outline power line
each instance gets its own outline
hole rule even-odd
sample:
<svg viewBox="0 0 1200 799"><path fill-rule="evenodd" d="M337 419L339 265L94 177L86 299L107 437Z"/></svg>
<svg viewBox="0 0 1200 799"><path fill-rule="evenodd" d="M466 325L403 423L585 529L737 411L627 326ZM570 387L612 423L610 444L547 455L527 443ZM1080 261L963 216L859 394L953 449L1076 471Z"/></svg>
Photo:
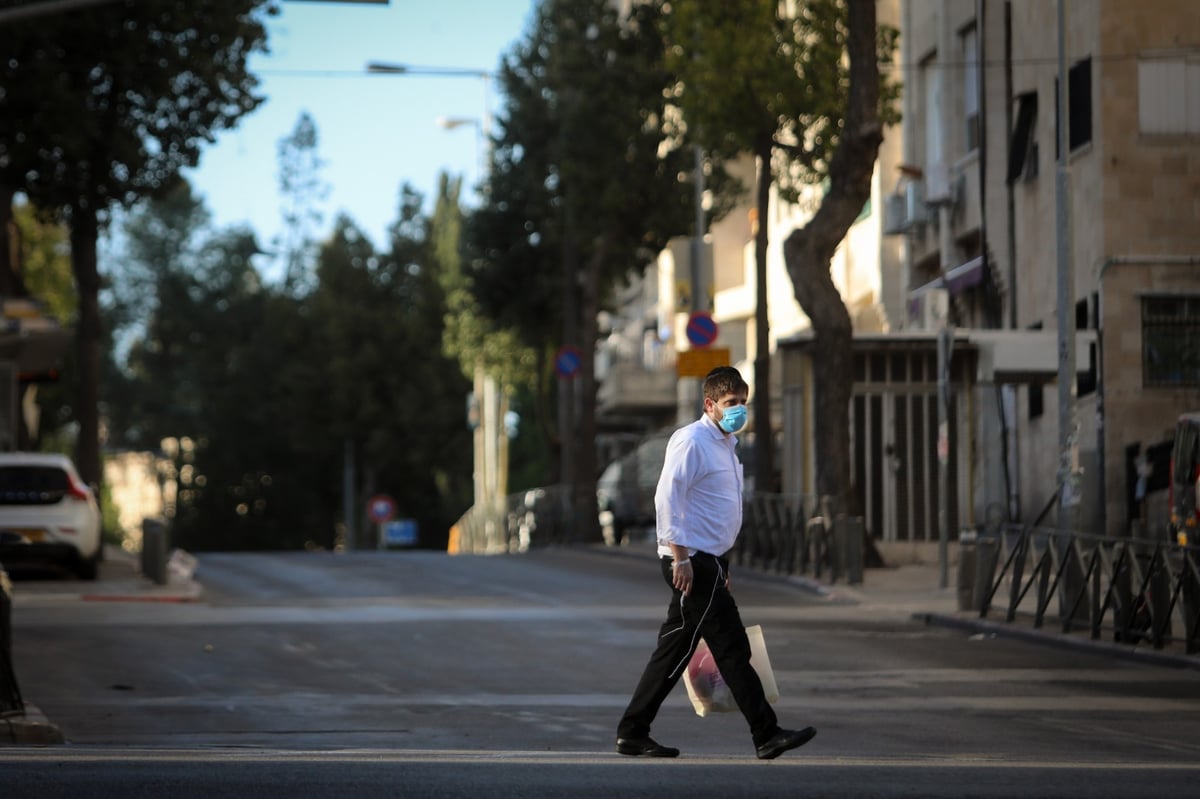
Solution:
<svg viewBox="0 0 1200 799"><path fill-rule="evenodd" d="M973 65L983 69L999 68L1007 65L1015 67L1035 67L1048 66L1057 68L1056 56L1031 56L1007 61L992 59L977 61L932 59L926 62L897 63L884 61L878 63L882 70L958 69ZM286 77L353 78L365 77L371 74L364 70L314 69L299 69L279 68L256 70L256 74ZM1151 53L1119 53L1083 55L1080 59L1089 58L1096 63L1113 63L1133 61L1146 58L1169 57L1173 54L1191 52L1200 52L1200 44L1178 46L1167 50L1156 50ZM408 74L430 77L454 77L471 74L496 76L494 70L412 66L405 69ZM60 0L64 2L103 2L107 0Z"/></svg>

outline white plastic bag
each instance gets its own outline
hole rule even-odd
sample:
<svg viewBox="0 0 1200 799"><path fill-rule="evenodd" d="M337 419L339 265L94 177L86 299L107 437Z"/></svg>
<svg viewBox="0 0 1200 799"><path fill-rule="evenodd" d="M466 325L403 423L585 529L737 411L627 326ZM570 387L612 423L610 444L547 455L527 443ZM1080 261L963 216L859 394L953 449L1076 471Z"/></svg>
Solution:
<svg viewBox="0 0 1200 799"><path fill-rule="evenodd" d="M696 713L702 717L714 712L731 712L739 709L718 669L714 659L705 641L701 640L683 675L688 694ZM779 694L760 625L754 625L746 628L751 650L751 665L759 675L767 701L773 703L777 702Z"/></svg>

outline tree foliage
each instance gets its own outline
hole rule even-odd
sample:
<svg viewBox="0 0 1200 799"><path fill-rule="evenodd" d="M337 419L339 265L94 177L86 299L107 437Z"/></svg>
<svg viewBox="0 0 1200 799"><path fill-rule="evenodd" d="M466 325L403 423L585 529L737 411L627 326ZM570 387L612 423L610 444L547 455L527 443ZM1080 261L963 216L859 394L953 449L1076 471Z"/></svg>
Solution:
<svg viewBox="0 0 1200 799"><path fill-rule="evenodd" d="M20 296L27 294L43 303L48 314L62 325L69 325L78 313L78 300L71 269L68 232L64 225L40 220L34 208L26 202L20 202L13 209L13 225L17 232L21 289L7 296Z"/></svg>
<svg viewBox="0 0 1200 799"><path fill-rule="evenodd" d="M880 35L874 2L852 2L846 3L844 49L847 73L843 119L827 166L828 188L809 223L789 234L784 244L784 257L797 300L812 322L815 342L814 352L815 417L823 421L815 430L818 493L835 501L834 513L852 511L849 411L852 386L852 327L849 314L832 279L829 262L870 196L872 178L885 123L896 120L891 106L897 88L880 76L881 53L890 58L895 38L889 30Z"/></svg>
<svg viewBox="0 0 1200 799"><path fill-rule="evenodd" d="M290 134L278 142L279 186L283 201L282 210L284 225L284 235L276 244L285 265L284 284L286 290L301 291L311 287L316 249L315 232L323 220L319 205L328 195L328 187L323 181L320 174L325 162L319 155L319 133L314 119L306 112L302 112Z"/></svg>
<svg viewBox="0 0 1200 799"><path fill-rule="evenodd" d="M628 275L643 270L672 236L686 233L691 221L690 153L663 131L667 110L663 87L670 83L657 21L659 4L635 4L626 20L605 0L545 0L537 7L524 38L503 61L499 79L507 100L493 145L489 189L485 204L472 217L468 233L474 255L467 268L479 307L501 327L515 331L523 344L539 354L541 419L549 418L550 353L561 346L575 346L582 355L578 380L560 381L560 421L553 441L576 456L562 459L575 471L558 478L575 486L580 525L595 525L595 387L593 363L597 313L611 304L613 288ZM580 407L578 419L568 411Z"/></svg>
<svg viewBox="0 0 1200 799"><path fill-rule="evenodd" d="M214 0L199 5L181 0L127 0L0 25L0 87L0 200L22 190L40 211L69 223L73 267L80 300L77 334L80 396L77 409L80 425L77 456L82 477L97 483L100 478L98 402L103 342L99 303L100 278L95 242L111 208L168 188L181 168L197 163L201 145L260 103L246 62L251 53L265 48L266 35L259 13L266 0Z"/></svg>
<svg viewBox="0 0 1200 799"><path fill-rule="evenodd" d="M178 545L197 550L332 547L342 544L347 501L357 535L347 546L374 545L364 518L366 496L391 493L404 516L416 518L424 546L442 546L449 526L470 503L470 447L463 412L466 381L440 350L445 302L430 246L429 221L420 214L420 197L406 189L388 253L378 253L350 219L340 218L318 254L313 290L302 297L263 282L254 265L255 237L247 230L211 231L206 210L184 183L163 198L140 205L127 221L125 263L114 295L142 308L144 317L127 332L133 339L118 379L108 383L105 398L114 446L163 451L171 465L166 478L178 488L173 509L173 536ZM357 469L350 497L342 493L347 452Z"/></svg>
<svg viewBox="0 0 1200 799"><path fill-rule="evenodd" d="M789 5L772 0L729 0L716 4L692 0L673 0L664 27L670 44L668 63L681 79L673 92L691 136L702 142L712 158L727 160L751 155L757 162L756 209L755 440L755 473L760 490L773 490L774 475L770 391L770 351L767 273L770 192L774 186L782 200L797 201L805 187L826 180L839 139L849 90L848 64L844 57L846 46L846 6L844 0L814 0ZM888 32L881 40L881 53L889 54L895 38ZM897 87L885 83L884 114Z"/></svg>

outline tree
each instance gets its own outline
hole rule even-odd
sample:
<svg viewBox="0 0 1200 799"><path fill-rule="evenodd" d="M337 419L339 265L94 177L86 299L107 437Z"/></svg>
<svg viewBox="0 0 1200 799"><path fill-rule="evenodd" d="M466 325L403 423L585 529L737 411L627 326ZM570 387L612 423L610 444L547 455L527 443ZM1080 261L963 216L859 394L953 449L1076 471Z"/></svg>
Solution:
<svg viewBox="0 0 1200 799"><path fill-rule="evenodd" d="M829 188L809 224L790 233L784 244L784 257L797 300L812 322L815 344L813 351L815 398L814 416L822 421L815 429L818 493L836 501L835 512L849 512L851 503L849 407L852 389L852 327L850 317L830 274L831 258L870 196L871 182L885 123L896 119L890 107L896 88L880 80L881 53L890 57L895 38L888 32L881 38L877 26L875 2L847 2L844 40L848 66L843 120L826 167Z"/></svg>
<svg viewBox="0 0 1200 799"><path fill-rule="evenodd" d="M71 269L67 229L60 224L48 224L37 218L36 212L28 203L22 202L13 207L13 229L17 231L19 262L13 276L20 284L10 293L0 293L9 297L28 295L44 304L47 314L62 324L68 325L78 312L78 300Z"/></svg>
<svg viewBox="0 0 1200 799"><path fill-rule="evenodd" d="M67 228L60 224L47 223L39 219L33 207L22 201L12 208L13 216L7 232L11 253L16 255L10 274L10 292L0 292L5 297L28 297L38 302L46 314L64 327L70 327L77 313L78 303L71 267ZM69 452L73 441L63 434L71 418L72 361L66 353L61 368L52 371L22 376L18 386L18 397L22 404L27 400L36 400L36 416L27 419L31 424L19 424L17 445L22 449L35 450L52 441L64 452Z"/></svg>
<svg viewBox="0 0 1200 799"><path fill-rule="evenodd" d="M249 54L265 48L266 32L257 13L267 0L213 0L199 6L182 0L143 0L88 8L0 25L0 48L7 56L0 65L0 199L9 199L13 190L24 191L39 210L69 224L73 268L80 300L77 340L80 395L77 409L80 427L76 458L84 480L100 482L98 407L102 341L96 242L110 209L167 188L181 169L197 163L201 145L219 130L230 127L261 101L253 94L256 82L247 69Z"/></svg>
<svg viewBox="0 0 1200 799"><path fill-rule="evenodd" d="M695 0L674 0L664 26L672 46L668 63L681 79L676 92L690 136L702 142L710 157L727 161L749 154L756 160L755 208L756 312L754 419L756 485L762 490L774 490L773 438L770 411L770 351L767 272L770 190L776 186L782 199L795 200L805 187L825 180L839 137L846 97L847 72L841 57L845 48L845 4L843 0L816 0L794 5L795 16L786 16L792 5L770 0L727 0L716 5Z"/></svg>
<svg viewBox="0 0 1200 799"><path fill-rule="evenodd" d="M283 200L284 237L279 244L285 264L284 291L303 290L311 282L315 255L315 238L313 231L323 219L318 204L328 196L328 186L321 181L320 170L325 163L318 155L318 132L315 122L307 112L302 112L291 134L277 142L280 188Z"/></svg>
<svg viewBox="0 0 1200 799"><path fill-rule="evenodd" d="M525 38L503 62L499 78L508 102L498 121L487 201L472 217L468 236L474 256L468 270L480 308L501 327L517 331L522 344L538 352L541 380L551 376L550 354L559 346L574 346L582 356L577 378L558 381L560 408L557 436L561 453L559 480L573 488L577 526L583 539L597 536L594 482L596 476L594 355L598 311L610 304L614 284L632 272L640 272L673 237L689 230L692 191L680 176L689 174L689 153L662 132L667 107L662 87L670 82L663 64L663 43L657 26L658 4L635 4L624 21L606 0L546 0L538 6Z"/></svg>
<svg viewBox="0 0 1200 799"><path fill-rule="evenodd" d="M391 230L391 252L376 256L362 232L342 218L322 249L318 269L319 284L311 299L312 327L318 332L314 360L321 365L328 428L340 449L342 442L351 441L366 497L381 490L395 497L402 515L417 518L423 545L444 546L449 525L469 506L471 450L462 400L470 386L442 349L446 307L431 246L429 220L420 213L422 197L407 187L403 188L399 217Z"/></svg>

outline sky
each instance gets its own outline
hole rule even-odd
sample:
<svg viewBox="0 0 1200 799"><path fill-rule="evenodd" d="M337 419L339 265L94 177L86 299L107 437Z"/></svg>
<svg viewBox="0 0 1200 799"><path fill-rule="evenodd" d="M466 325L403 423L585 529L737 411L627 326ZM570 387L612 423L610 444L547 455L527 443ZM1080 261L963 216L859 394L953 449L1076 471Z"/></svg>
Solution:
<svg viewBox="0 0 1200 799"><path fill-rule="evenodd" d="M267 100L204 149L197 167L184 172L220 229L244 223L256 232L260 246L269 251L283 228L277 152L278 141L290 135L303 111L312 116L318 131L317 155L325 162L319 176L330 192L321 206L320 236L328 235L338 214L347 214L379 249L386 247L388 226L397 218L401 185L407 183L424 195L430 212L440 171L463 176L468 189L478 180L482 151L481 122L503 104L495 83L476 76L417 75L418 68L495 72L502 57L523 39L537 0L391 0L385 5L299 0L282 0L280 14L267 22L269 54L256 54L250 68L260 79L259 93ZM405 75L367 74L367 62L403 64L415 68ZM471 120L451 130L438 125L439 118ZM466 192L463 203L473 205L476 195Z"/></svg>

